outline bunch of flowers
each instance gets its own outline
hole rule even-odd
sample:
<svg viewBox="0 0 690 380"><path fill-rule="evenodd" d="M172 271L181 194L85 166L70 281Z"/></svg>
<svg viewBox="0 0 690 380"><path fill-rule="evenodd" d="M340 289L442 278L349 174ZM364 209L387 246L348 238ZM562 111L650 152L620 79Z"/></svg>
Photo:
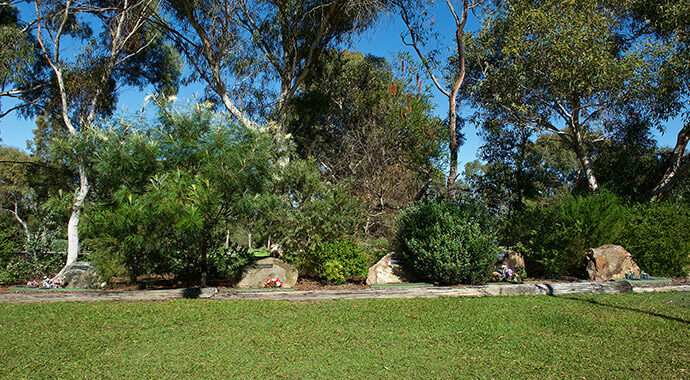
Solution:
<svg viewBox="0 0 690 380"><path fill-rule="evenodd" d="M282 282L279 278L275 277L276 278L269 279L266 281L265 286L267 288L277 288L282 287Z"/></svg>
<svg viewBox="0 0 690 380"><path fill-rule="evenodd" d="M499 282L503 281L510 282L522 282L522 278L526 275L523 267L519 267L514 271L506 266L507 265L503 265L492 273L492 280Z"/></svg>
<svg viewBox="0 0 690 380"><path fill-rule="evenodd" d="M60 288L64 282L64 279L61 277L57 277L52 279L48 279L45 275L42 284L41 288Z"/></svg>
<svg viewBox="0 0 690 380"><path fill-rule="evenodd" d="M646 272L642 271L641 272L639 278L636 278L634 273L631 271L629 271L629 272L625 274L626 279L631 280L647 280L651 277Z"/></svg>

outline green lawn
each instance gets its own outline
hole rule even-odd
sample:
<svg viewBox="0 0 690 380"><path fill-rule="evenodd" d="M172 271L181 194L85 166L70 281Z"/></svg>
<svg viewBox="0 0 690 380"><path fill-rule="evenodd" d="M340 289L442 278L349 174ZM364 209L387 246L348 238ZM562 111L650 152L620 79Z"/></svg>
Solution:
<svg viewBox="0 0 690 380"><path fill-rule="evenodd" d="M690 378L690 293L675 293L548 297L444 298L440 299L336 301L312 303L252 301L225 302L197 300L141 303L121 303L117 302L0 305L0 378L135 378L172 377L255 378L259 377L298 378L445 378L468 377L495 378Z"/></svg>

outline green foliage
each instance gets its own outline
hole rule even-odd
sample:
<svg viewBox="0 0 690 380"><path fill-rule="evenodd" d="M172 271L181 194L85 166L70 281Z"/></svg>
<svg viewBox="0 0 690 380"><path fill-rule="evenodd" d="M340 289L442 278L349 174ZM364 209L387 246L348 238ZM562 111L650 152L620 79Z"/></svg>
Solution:
<svg viewBox="0 0 690 380"><path fill-rule="evenodd" d="M567 195L546 205L533 205L507 222L507 227L504 231L503 243L507 245L516 245L524 252L528 275L535 276L561 277L566 276L585 277L586 255L588 249L615 243L623 232L626 213L626 208L618 197L609 191L603 190L597 194L584 196Z"/></svg>
<svg viewBox="0 0 690 380"><path fill-rule="evenodd" d="M25 238L20 230L14 226L0 219L0 268L5 267L13 256L22 251L25 242Z"/></svg>
<svg viewBox="0 0 690 380"><path fill-rule="evenodd" d="M305 257L314 244L324 241L337 241L354 236L362 225L364 220L363 205L358 199L350 195L346 184L333 184L322 180L321 174L313 160L304 160L294 159L284 169L278 188L284 196L280 208L274 210L270 216L275 220L274 230L280 243L284 246L287 260L299 263L304 261Z"/></svg>
<svg viewBox="0 0 690 380"><path fill-rule="evenodd" d="M337 183L349 181L351 194L363 201L369 215L366 233L373 236L392 236L394 229L394 219L398 208L404 207L416 197L424 183L431 181L439 172L435 169L443 154L441 141L445 141L447 133L440 119L433 115L432 98L418 86L420 80L411 73L406 78L395 75L394 68L385 59L355 52L330 50L324 54L305 81L305 89L288 103L291 111L286 123L288 130L294 137L297 153L303 158L315 158L323 167L329 179Z"/></svg>
<svg viewBox="0 0 690 380"><path fill-rule="evenodd" d="M0 270L0 283L25 283L30 280L41 280L46 276L50 277L59 271L62 265L65 254L55 249L55 241L56 235L48 231L45 235L41 236L32 235L30 241L23 250L14 253Z"/></svg>
<svg viewBox="0 0 690 380"><path fill-rule="evenodd" d="M312 272L329 283L336 284L341 284L351 280L361 280L366 277L368 266L368 259L366 254L352 241L343 240L331 243L323 242L317 244L310 252L307 256L304 266L305 269Z"/></svg>
<svg viewBox="0 0 690 380"><path fill-rule="evenodd" d="M645 271L656 276L687 276L690 263L690 207L685 203L646 203L637 205L631 208L625 224L625 231L619 241L632 255L637 264Z"/></svg>
<svg viewBox="0 0 690 380"><path fill-rule="evenodd" d="M213 275L225 275L236 269L241 261L239 256L227 253L225 239L230 223L243 215L248 198L252 199L266 190L272 178L272 169L277 158L271 137L235 126L222 118L215 118L201 106L194 111L186 113L165 108L161 109L159 123L151 127L144 125L128 126L96 132L96 185L101 187L102 203L92 208L87 220L90 234L97 242L93 247L106 272L117 273L114 263L104 258L115 258L120 265L125 267L132 280L144 273L173 274L184 280L203 282Z"/></svg>
<svg viewBox="0 0 690 380"><path fill-rule="evenodd" d="M484 207L474 203L458 203L445 199L422 202L412 205L401 214L399 221L397 235L398 252L403 259L405 264L420 280L440 284L455 284L459 283L476 284L484 282L488 279L490 267L496 257L497 249L493 221Z"/></svg>

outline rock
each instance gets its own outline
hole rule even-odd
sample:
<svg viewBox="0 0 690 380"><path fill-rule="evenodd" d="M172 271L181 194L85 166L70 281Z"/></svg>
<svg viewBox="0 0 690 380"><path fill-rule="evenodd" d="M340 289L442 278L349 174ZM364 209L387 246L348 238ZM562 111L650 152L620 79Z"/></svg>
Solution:
<svg viewBox="0 0 690 380"><path fill-rule="evenodd" d="M520 270L525 268L525 263L523 255L517 252L505 249L501 249L493 268L499 268L505 265L505 267L514 271Z"/></svg>
<svg viewBox="0 0 690 380"><path fill-rule="evenodd" d="M625 279L626 273L632 273L639 278L641 272L639 267L634 261L630 253L621 246L608 244L597 248L590 249L588 256L587 272L588 272L590 279L597 281L606 281L620 279Z"/></svg>
<svg viewBox="0 0 690 380"><path fill-rule="evenodd" d="M63 288L82 289L96 289L105 287L106 283L101 275L95 267L91 266L89 262L75 262L66 267L62 275L63 279Z"/></svg>
<svg viewBox="0 0 690 380"><path fill-rule="evenodd" d="M281 280L284 288L293 288L297 282L298 276L298 272L295 267L279 259L271 257L267 257L256 261L246 266L243 270L241 278L236 287L245 289L254 288L264 288L267 280L277 278Z"/></svg>
<svg viewBox="0 0 690 380"><path fill-rule="evenodd" d="M502 248L501 249L492 267L492 274L489 280L493 282L500 282L504 281L517 283L521 283L525 274L525 264L524 257L520 253Z"/></svg>
<svg viewBox="0 0 690 380"><path fill-rule="evenodd" d="M366 283L367 285L399 283L406 282L406 277L401 264L401 260L393 253L389 253L378 261L376 264L369 268Z"/></svg>

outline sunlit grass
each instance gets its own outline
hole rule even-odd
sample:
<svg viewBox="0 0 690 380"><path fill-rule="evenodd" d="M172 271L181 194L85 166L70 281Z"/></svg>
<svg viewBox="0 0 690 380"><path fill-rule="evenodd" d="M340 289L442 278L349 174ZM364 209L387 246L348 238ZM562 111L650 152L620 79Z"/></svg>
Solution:
<svg viewBox="0 0 690 380"><path fill-rule="evenodd" d="M143 303L121 302L0 305L0 378L94 378L191 377L214 378L271 376L281 378L391 378L395 377L436 378L461 377L556 378L665 378L690 376L690 293L672 293L555 297L443 298L439 299L330 301L313 303L187 300Z"/></svg>

